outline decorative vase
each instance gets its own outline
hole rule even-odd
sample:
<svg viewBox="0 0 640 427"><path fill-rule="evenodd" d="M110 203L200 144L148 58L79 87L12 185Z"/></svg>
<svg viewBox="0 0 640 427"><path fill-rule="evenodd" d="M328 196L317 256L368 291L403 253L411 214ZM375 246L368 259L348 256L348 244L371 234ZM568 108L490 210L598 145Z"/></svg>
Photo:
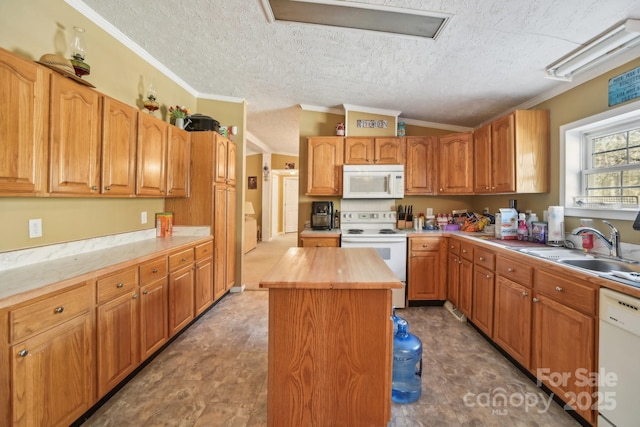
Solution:
<svg viewBox="0 0 640 427"><path fill-rule="evenodd" d="M184 118L176 118L175 121L175 126L179 128L180 129L184 129L185 125Z"/></svg>

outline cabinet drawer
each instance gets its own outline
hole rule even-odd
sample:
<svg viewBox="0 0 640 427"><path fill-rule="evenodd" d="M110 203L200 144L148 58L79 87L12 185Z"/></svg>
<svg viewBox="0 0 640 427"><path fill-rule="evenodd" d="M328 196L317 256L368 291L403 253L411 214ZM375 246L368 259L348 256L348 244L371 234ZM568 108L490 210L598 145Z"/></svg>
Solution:
<svg viewBox="0 0 640 427"><path fill-rule="evenodd" d="M92 308L94 299L92 289L92 287L84 285L80 287L10 311L9 315L10 329L11 332L10 341L14 343L34 335L68 320Z"/></svg>
<svg viewBox="0 0 640 427"><path fill-rule="evenodd" d="M306 237L301 239L302 247L338 247L339 245L338 238L333 238L335 237L330 238L314 237L308 238L310 237Z"/></svg>
<svg viewBox="0 0 640 427"><path fill-rule="evenodd" d="M119 296L129 292L135 288L137 284L137 268L132 268L108 276L104 276L97 280L98 305Z"/></svg>
<svg viewBox="0 0 640 427"><path fill-rule="evenodd" d="M199 245L195 247L195 260L199 260L212 256L213 252L213 242L208 242Z"/></svg>
<svg viewBox="0 0 640 427"><path fill-rule="evenodd" d="M466 259L473 262L474 247L471 243L461 242L460 247L460 256L464 259Z"/></svg>
<svg viewBox="0 0 640 427"><path fill-rule="evenodd" d="M410 251L438 251L440 247L440 237L413 237L409 239ZM455 243L459 245L459 241Z"/></svg>
<svg viewBox="0 0 640 427"><path fill-rule="evenodd" d="M473 257L474 265L478 266L482 266L482 267L492 271L496 270L495 269L495 254L486 250L478 248L474 249Z"/></svg>
<svg viewBox="0 0 640 427"><path fill-rule="evenodd" d="M545 295L558 302L576 309L590 315L596 315L597 288L591 286L573 281L569 281L547 272L543 270L536 270L535 274L534 289L538 292Z"/></svg>
<svg viewBox="0 0 640 427"><path fill-rule="evenodd" d="M139 266L140 282L141 286L151 283L167 274L167 258L164 256L145 262Z"/></svg>
<svg viewBox="0 0 640 427"><path fill-rule="evenodd" d="M180 252L175 253L169 256L169 271L173 272L180 268L193 263L194 259L194 252L193 248L189 248L191 249L184 250Z"/></svg>
<svg viewBox="0 0 640 427"><path fill-rule="evenodd" d="M461 242L450 238L449 240L448 238L448 252L451 254L460 255Z"/></svg>
<svg viewBox="0 0 640 427"><path fill-rule="evenodd" d="M496 270L498 274L524 286L531 287L532 281L532 267L526 265L509 258L501 257L497 257Z"/></svg>

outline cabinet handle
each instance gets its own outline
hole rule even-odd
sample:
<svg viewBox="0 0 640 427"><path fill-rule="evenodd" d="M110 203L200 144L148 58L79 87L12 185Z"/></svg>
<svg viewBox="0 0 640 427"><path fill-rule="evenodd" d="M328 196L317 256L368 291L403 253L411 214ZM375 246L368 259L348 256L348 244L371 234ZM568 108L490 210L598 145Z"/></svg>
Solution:
<svg viewBox="0 0 640 427"><path fill-rule="evenodd" d="M422 245L423 248L427 248L428 247L428 243L427 245L426 243Z"/></svg>
<svg viewBox="0 0 640 427"><path fill-rule="evenodd" d="M514 270L514 269L510 267L506 270L509 272L513 272Z"/></svg>
<svg viewBox="0 0 640 427"><path fill-rule="evenodd" d="M463 249L462 252L463 253L467 253L467 251Z"/></svg>
<svg viewBox="0 0 640 427"><path fill-rule="evenodd" d="M134 298L134 300L138 298L138 294L134 294L132 297L133 300Z"/></svg>
<svg viewBox="0 0 640 427"><path fill-rule="evenodd" d="M486 275L487 280L488 279L491 279L491 275Z"/></svg>
<svg viewBox="0 0 640 427"><path fill-rule="evenodd" d="M28 354L29 353L28 350L24 349L17 353L21 357L26 357Z"/></svg>
<svg viewBox="0 0 640 427"><path fill-rule="evenodd" d="M318 243L317 245L316 243L316 247L322 247L322 245Z"/></svg>
<svg viewBox="0 0 640 427"><path fill-rule="evenodd" d="M442 192L443 192L443 188L440 188L439 191Z"/></svg>
<svg viewBox="0 0 640 427"><path fill-rule="evenodd" d="M148 294L148 290L144 290L143 293L143 295L147 295Z"/></svg>
<svg viewBox="0 0 640 427"><path fill-rule="evenodd" d="M153 274L158 273L158 269L153 269L152 273L155 273Z"/></svg>
<svg viewBox="0 0 640 427"><path fill-rule="evenodd" d="M334 188L334 192L337 193L338 193L338 189L336 188Z"/></svg>
<svg viewBox="0 0 640 427"><path fill-rule="evenodd" d="M63 312L64 311L64 307L60 306L60 307L55 308L54 313L59 314Z"/></svg>
<svg viewBox="0 0 640 427"><path fill-rule="evenodd" d="M484 261L485 260L484 257L480 256L479 259L480 261Z"/></svg>
<svg viewBox="0 0 640 427"><path fill-rule="evenodd" d="M457 261L459 262L457 263L462 264L462 261L460 260Z"/></svg>
<svg viewBox="0 0 640 427"><path fill-rule="evenodd" d="M563 290L563 288L558 286L554 288L556 289L555 290L558 292L562 292Z"/></svg>
<svg viewBox="0 0 640 427"><path fill-rule="evenodd" d="M123 288L124 284L122 283L118 283L117 286L117 288Z"/></svg>
<svg viewBox="0 0 640 427"><path fill-rule="evenodd" d="M95 185L91 187L92 192L93 191L96 191L98 189L97 186L96 187Z"/></svg>
<svg viewBox="0 0 640 427"><path fill-rule="evenodd" d="M112 189L111 188L110 186L106 186L105 189L106 190L108 191Z"/></svg>
<svg viewBox="0 0 640 427"><path fill-rule="evenodd" d="M451 244L450 249L454 249L454 245L452 245Z"/></svg>
<svg viewBox="0 0 640 427"><path fill-rule="evenodd" d="M181 261L181 262L185 262L186 260L186 258L182 258Z"/></svg>
<svg viewBox="0 0 640 427"><path fill-rule="evenodd" d="M534 297L532 300L534 303L538 303L539 301L539 299Z"/></svg>
<svg viewBox="0 0 640 427"><path fill-rule="evenodd" d="M524 291L522 293L523 298L524 297L528 296L528 292Z"/></svg>
<svg viewBox="0 0 640 427"><path fill-rule="evenodd" d="M168 192L168 194L171 194L173 190L171 188Z"/></svg>

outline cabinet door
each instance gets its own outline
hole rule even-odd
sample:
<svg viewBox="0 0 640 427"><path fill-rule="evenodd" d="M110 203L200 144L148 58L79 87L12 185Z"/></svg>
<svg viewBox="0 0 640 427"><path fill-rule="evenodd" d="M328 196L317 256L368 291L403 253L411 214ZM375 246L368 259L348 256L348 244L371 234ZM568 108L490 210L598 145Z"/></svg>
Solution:
<svg viewBox="0 0 640 427"><path fill-rule="evenodd" d="M459 256L453 253L449 253L447 267L448 271L447 282L447 298L456 308L459 304L460 280L460 269L461 261Z"/></svg>
<svg viewBox="0 0 640 427"><path fill-rule="evenodd" d="M493 340L498 344L527 369L530 367L531 342L531 290L502 276L498 276L496 280L495 289Z"/></svg>
<svg viewBox="0 0 640 427"><path fill-rule="evenodd" d="M496 193L516 192L515 147L515 114L510 114L506 116L496 120L491 124L492 132L492 181ZM543 175L546 171L537 171Z"/></svg>
<svg viewBox="0 0 640 427"><path fill-rule="evenodd" d="M340 247L340 242L339 237L303 237L299 240L301 240L301 247Z"/></svg>
<svg viewBox="0 0 640 427"><path fill-rule="evenodd" d="M436 155L437 137L406 137L406 144L405 188L405 194L416 195L428 195L435 194L435 183L437 167Z"/></svg>
<svg viewBox="0 0 640 427"><path fill-rule="evenodd" d="M333 196L342 194L342 179L343 149L344 143L342 137L318 137L316 138L308 138L308 158L307 195L329 195Z"/></svg>
<svg viewBox="0 0 640 427"><path fill-rule="evenodd" d="M227 182L228 168L228 140L222 136L216 133L215 138L215 168L214 179L216 183L220 183L224 184Z"/></svg>
<svg viewBox="0 0 640 427"><path fill-rule="evenodd" d="M344 152L345 150L344 161L345 164L372 164L375 156L374 149L374 138L352 137L350 138L345 138L344 143Z"/></svg>
<svg viewBox="0 0 640 427"><path fill-rule="evenodd" d="M472 309L473 287L473 262L469 260L462 258L459 273L460 274L459 281L458 308L467 318L471 318Z"/></svg>
<svg viewBox="0 0 640 427"><path fill-rule="evenodd" d="M102 154L102 181L101 192L108 195L131 196L135 194L135 164L138 111L131 107L113 99L105 96L103 107Z"/></svg>
<svg viewBox="0 0 640 427"><path fill-rule="evenodd" d="M439 252L435 251L431 252L420 252L416 251L411 253L409 260L408 291L409 295L409 300L441 300L443 297L440 284L440 261Z"/></svg>
<svg viewBox="0 0 640 427"><path fill-rule="evenodd" d="M168 126L167 155L167 193L167 197L187 197L189 193L190 141L189 132L179 129L174 126Z"/></svg>
<svg viewBox="0 0 640 427"><path fill-rule="evenodd" d="M140 334L141 356L141 362L145 360L159 349L168 339L168 287L167 278L166 276L140 288Z"/></svg>
<svg viewBox="0 0 640 427"><path fill-rule="evenodd" d="M134 290L98 306L97 333L98 386L98 396L101 397L118 384L138 366L139 360L139 348L137 300L138 296Z"/></svg>
<svg viewBox="0 0 640 427"><path fill-rule="evenodd" d="M227 220L226 216L227 210L227 197L226 186L216 184L214 188L214 280L214 299L217 300L226 292L226 275L227 263L226 259L227 255Z"/></svg>
<svg viewBox="0 0 640 427"><path fill-rule="evenodd" d="M592 405L597 404L592 400L594 389L584 377L595 371L595 319L554 301L546 296L536 294L533 306L533 350L532 373L569 405L576 408L576 412L589 421L594 422L594 414L591 410ZM567 378L559 381L558 378Z"/></svg>
<svg viewBox="0 0 640 427"><path fill-rule="evenodd" d="M101 96L98 92L55 73L51 77L51 99L50 130L51 134L50 157L50 193L88 195L100 193L100 141L102 121L101 106Z"/></svg>
<svg viewBox="0 0 640 427"><path fill-rule="evenodd" d="M225 289L228 290L235 285L236 279L235 271L236 257L236 242L235 238L236 218L235 211L236 213L236 189L232 187L228 187L226 191L227 193L227 210L226 214L227 220L226 235L226 259L227 263L226 272L226 280Z"/></svg>
<svg viewBox="0 0 640 427"><path fill-rule="evenodd" d="M473 323L489 337L493 336L494 276L493 272L477 266L474 269L474 284L473 295L472 318Z"/></svg>
<svg viewBox="0 0 640 427"><path fill-rule="evenodd" d="M0 111L2 111L2 146L3 154L0 158L0 196L27 195L35 195L46 191L47 166L48 152L47 146L49 133L47 124L49 111L49 79L50 71L32 61L28 61L0 48Z"/></svg>
<svg viewBox="0 0 640 427"><path fill-rule="evenodd" d="M405 152L403 140L397 137L392 137L388 138L375 138L374 151L374 162L377 164L404 164L405 158Z"/></svg>
<svg viewBox="0 0 640 427"><path fill-rule="evenodd" d="M13 418L13 426L68 426L90 408L94 401L95 365L94 352L93 317L87 313L65 322L43 333L11 347L12 362L11 367Z"/></svg>
<svg viewBox="0 0 640 427"><path fill-rule="evenodd" d="M169 277L169 336L171 337L184 328L190 321L194 319L194 273L193 266L191 265L171 273Z"/></svg>
<svg viewBox="0 0 640 427"><path fill-rule="evenodd" d="M473 159L474 167L474 193L491 193L495 191L495 187L492 178L492 139L491 124L488 124L474 131L474 144L473 151L474 155Z"/></svg>
<svg viewBox="0 0 640 427"><path fill-rule="evenodd" d="M167 131L167 124L156 118L148 114L139 114L138 129L136 194L159 197L164 197L166 194L166 167Z"/></svg>
<svg viewBox="0 0 640 427"><path fill-rule="evenodd" d="M227 141L227 184L232 186L236 186L236 172L237 150L237 145L231 141Z"/></svg>
<svg viewBox="0 0 640 427"><path fill-rule="evenodd" d="M439 165L438 176L438 185L439 193L444 194L470 194L473 190L473 151L472 142L473 132L457 134L439 137L438 146Z"/></svg>
<svg viewBox="0 0 640 427"><path fill-rule="evenodd" d="M211 257L199 261L195 265L195 315L197 316L209 307L213 301L213 261Z"/></svg>

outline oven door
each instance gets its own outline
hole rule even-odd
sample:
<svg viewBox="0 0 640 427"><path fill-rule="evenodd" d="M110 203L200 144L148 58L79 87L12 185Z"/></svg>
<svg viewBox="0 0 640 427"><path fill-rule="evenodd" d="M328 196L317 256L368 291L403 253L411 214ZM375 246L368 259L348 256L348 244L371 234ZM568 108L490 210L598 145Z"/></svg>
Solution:
<svg viewBox="0 0 640 427"><path fill-rule="evenodd" d="M385 262L400 281L406 282L406 271L407 251L406 236L393 236L387 235L384 237L358 235L357 237L343 234L341 240L341 246L347 248L351 247L370 248L374 248L380 255Z"/></svg>

